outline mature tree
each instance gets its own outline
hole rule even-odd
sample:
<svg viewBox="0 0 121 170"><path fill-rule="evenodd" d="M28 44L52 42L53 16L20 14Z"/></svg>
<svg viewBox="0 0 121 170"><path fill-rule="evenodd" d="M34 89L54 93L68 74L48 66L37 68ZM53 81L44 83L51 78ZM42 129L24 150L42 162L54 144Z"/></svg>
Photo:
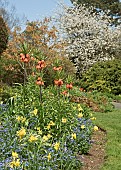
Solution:
<svg viewBox="0 0 121 170"><path fill-rule="evenodd" d="M22 20L24 20L24 16L21 20L20 17L17 16L15 7L14 6L10 6L10 4L8 0L0 0L0 15L4 20L7 24L10 29L11 29L16 26L20 25L20 20L24 21Z"/></svg>
<svg viewBox="0 0 121 170"><path fill-rule="evenodd" d="M80 5L80 6L76 5L76 6L70 8L65 6L63 8L63 14L60 15L60 18L58 18L60 29L63 34L65 40L67 44L67 46L65 50L71 61L75 63L79 76L85 70L87 70L94 63L98 61L107 60L109 60L113 58L120 52L121 46L121 30L120 32L121 27L120 25L116 27L112 28L110 25L111 22L110 17L105 14L101 15L96 13L95 15L93 8L93 7L88 8L84 5Z"/></svg>
<svg viewBox="0 0 121 170"><path fill-rule="evenodd" d="M100 12L101 10L106 12L112 19L112 23L119 24L121 22L120 18L121 20L121 1L119 0L71 0L72 3L77 2L79 4L85 4L88 8L90 5L96 7L97 10L98 8L97 12ZM107 12L108 10L108 14Z"/></svg>
<svg viewBox="0 0 121 170"><path fill-rule="evenodd" d="M0 15L0 56L2 52L6 49L8 40L8 34L7 27L2 17Z"/></svg>
<svg viewBox="0 0 121 170"><path fill-rule="evenodd" d="M85 4L89 6L92 5L90 6L94 6L100 9L105 10L110 10L110 14L115 15L116 14L121 15L121 1L119 0L71 0L72 4L73 2L77 2L79 4Z"/></svg>

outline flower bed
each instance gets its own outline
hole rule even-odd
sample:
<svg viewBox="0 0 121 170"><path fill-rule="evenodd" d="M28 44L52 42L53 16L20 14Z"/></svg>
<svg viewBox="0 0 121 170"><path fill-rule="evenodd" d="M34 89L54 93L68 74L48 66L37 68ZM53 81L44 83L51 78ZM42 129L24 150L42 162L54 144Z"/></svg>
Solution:
<svg viewBox="0 0 121 170"><path fill-rule="evenodd" d="M81 94L78 88L74 87L71 82L66 83L64 84L63 80L59 78L54 81L55 85L44 88L43 89L44 83L42 76L42 70L46 65L44 61L40 62L38 62L39 66L40 75L37 79L35 76L29 76L27 82L24 81L24 85L17 84L17 88L14 89L15 93L15 96L11 97L8 103L8 109L4 111L4 109L0 115L1 119L1 124L0 128L2 137L1 138L1 161L0 168L5 170L6 169L36 169L55 170L59 169L64 170L74 170L80 169L82 163L78 159L78 154L86 154L89 150L91 143L91 135L94 130L98 130L98 127L93 125L92 120L94 120L94 117L91 118L90 110L84 106L70 101L71 92L75 91ZM60 72L63 69L58 69L59 67L55 67L54 71Z"/></svg>

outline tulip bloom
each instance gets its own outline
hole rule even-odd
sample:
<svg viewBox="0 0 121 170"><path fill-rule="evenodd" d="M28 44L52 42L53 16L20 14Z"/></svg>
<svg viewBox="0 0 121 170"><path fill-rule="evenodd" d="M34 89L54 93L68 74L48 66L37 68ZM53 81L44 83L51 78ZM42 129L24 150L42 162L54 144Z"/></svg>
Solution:
<svg viewBox="0 0 121 170"><path fill-rule="evenodd" d="M41 78L42 77L38 77L37 82L36 80L36 84L42 86L40 85L44 85L44 83Z"/></svg>
<svg viewBox="0 0 121 170"><path fill-rule="evenodd" d="M72 83L68 84L67 83L66 88L70 89L69 90L73 88L73 87Z"/></svg>
<svg viewBox="0 0 121 170"><path fill-rule="evenodd" d="M68 93L67 91L63 91L62 94L66 96Z"/></svg>
<svg viewBox="0 0 121 170"><path fill-rule="evenodd" d="M30 55L29 54L25 54L21 53L20 56L21 62L28 63L30 60Z"/></svg>
<svg viewBox="0 0 121 170"><path fill-rule="evenodd" d="M62 79L58 79L60 80L54 80L55 85L60 87L61 85L62 87L63 83Z"/></svg>
<svg viewBox="0 0 121 170"><path fill-rule="evenodd" d="M46 64L44 60L40 60L42 61L39 61L37 66L35 67L40 70L46 67Z"/></svg>
<svg viewBox="0 0 121 170"><path fill-rule="evenodd" d="M80 88L80 91L84 91L84 88Z"/></svg>
<svg viewBox="0 0 121 170"><path fill-rule="evenodd" d="M53 67L53 70L56 71L61 71L62 70L62 66L58 66L60 67Z"/></svg>

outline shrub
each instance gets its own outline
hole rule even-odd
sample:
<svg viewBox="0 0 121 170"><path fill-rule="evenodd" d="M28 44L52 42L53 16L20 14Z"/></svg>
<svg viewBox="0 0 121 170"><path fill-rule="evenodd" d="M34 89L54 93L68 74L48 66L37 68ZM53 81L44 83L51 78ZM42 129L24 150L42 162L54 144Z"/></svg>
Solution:
<svg viewBox="0 0 121 170"><path fill-rule="evenodd" d="M2 17L0 15L0 56L5 49L6 49L8 40L8 34L6 25Z"/></svg>
<svg viewBox="0 0 121 170"><path fill-rule="evenodd" d="M121 93L121 60L119 59L116 59L112 60L103 62L99 62L93 65L86 73L82 75L81 84L82 86L88 90L96 90L104 92L110 92L117 95Z"/></svg>

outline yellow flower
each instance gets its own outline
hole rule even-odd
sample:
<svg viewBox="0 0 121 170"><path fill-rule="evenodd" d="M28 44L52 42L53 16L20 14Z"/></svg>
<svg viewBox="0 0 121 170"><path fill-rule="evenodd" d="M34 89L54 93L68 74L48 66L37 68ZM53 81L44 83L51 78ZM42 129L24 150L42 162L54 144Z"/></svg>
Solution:
<svg viewBox="0 0 121 170"><path fill-rule="evenodd" d="M39 135L40 134L41 135L42 134L42 130L40 130L40 127L35 128L37 129Z"/></svg>
<svg viewBox="0 0 121 170"><path fill-rule="evenodd" d="M67 119L66 118L62 118L62 123L66 123L67 121Z"/></svg>
<svg viewBox="0 0 121 170"><path fill-rule="evenodd" d="M72 136L72 139L76 139L76 133L74 133L70 136Z"/></svg>
<svg viewBox="0 0 121 170"><path fill-rule="evenodd" d="M49 123L47 126L48 131L50 128L51 128Z"/></svg>
<svg viewBox="0 0 121 170"><path fill-rule="evenodd" d="M43 138L44 141L47 141L48 140L48 136L44 135Z"/></svg>
<svg viewBox="0 0 121 170"><path fill-rule="evenodd" d="M79 106L78 111L83 111L82 107L80 107Z"/></svg>
<svg viewBox="0 0 121 170"><path fill-rule="evenodd" d="M56 124L52 121L50 121L49 125L54 126Z"/></svg>
<svg viewBox="0 0 121 170"><path fill-rule="evenodd" d="M75 110L78 108L74 107L72 108Z"/></svg>
<svg viewBox="0 0 121 170"><path fill-rule="evenodd" d="M96 117L91 117L93 118L89 118L92 120L96 120Z"/></svg>
<svg viewBox="0 0 121 170"><path fill-rule="evenodd" d="M20 165L20 160L18 158L14 163L15 168L16 167L19 167Z"/></svg>
<svg viewBox="0 0 121 170"><path fill-rule="evenodd" d="M12 150L12 156L14 159L19 157L18 156L17 152L13 152Z"/></svg>
<svg viewBox="0 0 121 170"><path fill-rule="evenodd" d="M49 139L53 136L49 134L47 135L48 139Z"/></svg>
<svg viewBox="0 0 121 170"><path fill-rule="evenodd" d="M39 131L40 131L40 127L35 128Z"/></svg>
<svg viewBox="0 0 121 170"><path fill-rule="evenodd" d="M10 167L12 168L21 166L20 165L20 160L18 158L15 162L15 160L11 162L10 163Z"/></svg>
<svg viewBox="0 0 121 170"><path fill-rule="evenodd" d="M59 141L58 143L56 142L54 146L54 149L57 151L59 149L60 145Z"/></svg>
<svg viewBox="0 0 121 170"><path fill-rule="evenodd" d="M81 125L81 129L84 129L85 127L85 125Z"/></svg>
<svg viewBox="0 0 121 170"><path fill-rule="evenodd" d="M16 119L18 122L21 121L21 117L19 116L17 116Z"/></svg>
<svg viewBox="0 0 121 170"><path fill-rule="evenodd" d="M36 116L38 112L38 109L34 109L31 113L35 115Z"/></svg>
<svg viewBox="0 0 121 170"><path fill-rule="evenodd" d="M26 130L23 128L22 128L18 131L17 132L17 137L18 135L20 139L24 137L23 136L27 135L26 134Z"/></svg>
<svg viewBox="0 0 121 170"><path fill-rule="evenodd" d="M39 139L35 136L31 135L28 141L30 142L34 142L38 140Z"/></svg>
<svg viewBox="0 0 121 170"><path fill-rule="evenodd" d="M26 118L22 116L17 116L16 118L19 123L21 120L22 123L25 122Z"/></svg>
<svg viewBox="0 0 121 170"><path fill-rule="evenodd" d="M49 162L50 158L51 160L51 156L50 152L47 156Z"/></svg>
<svg viewBox="0 0 121 170"><path fill-rule="evenodd" d="M33 113L36 117L38 110L39 109L35 109L33 112Z"/></svg>
<svg viewBox="0 0 121 170"><path fill-rule="evenodd" d="M80 112L78 115L78 118L82 118L83 116L82 112L81 114Z"/></svg>
<svg viewBox="0 0 121 170"><path fill-rule="evenodd" d="M97 131L98 129L98 127L96 126L94 126L94 131Z"/></svg>
<svg viewBox="0 0 121 170"><path fill-rule="evenodd" d="M26 118L24 117L22 117L21 120L22 123L25 122Z"/></svg>

